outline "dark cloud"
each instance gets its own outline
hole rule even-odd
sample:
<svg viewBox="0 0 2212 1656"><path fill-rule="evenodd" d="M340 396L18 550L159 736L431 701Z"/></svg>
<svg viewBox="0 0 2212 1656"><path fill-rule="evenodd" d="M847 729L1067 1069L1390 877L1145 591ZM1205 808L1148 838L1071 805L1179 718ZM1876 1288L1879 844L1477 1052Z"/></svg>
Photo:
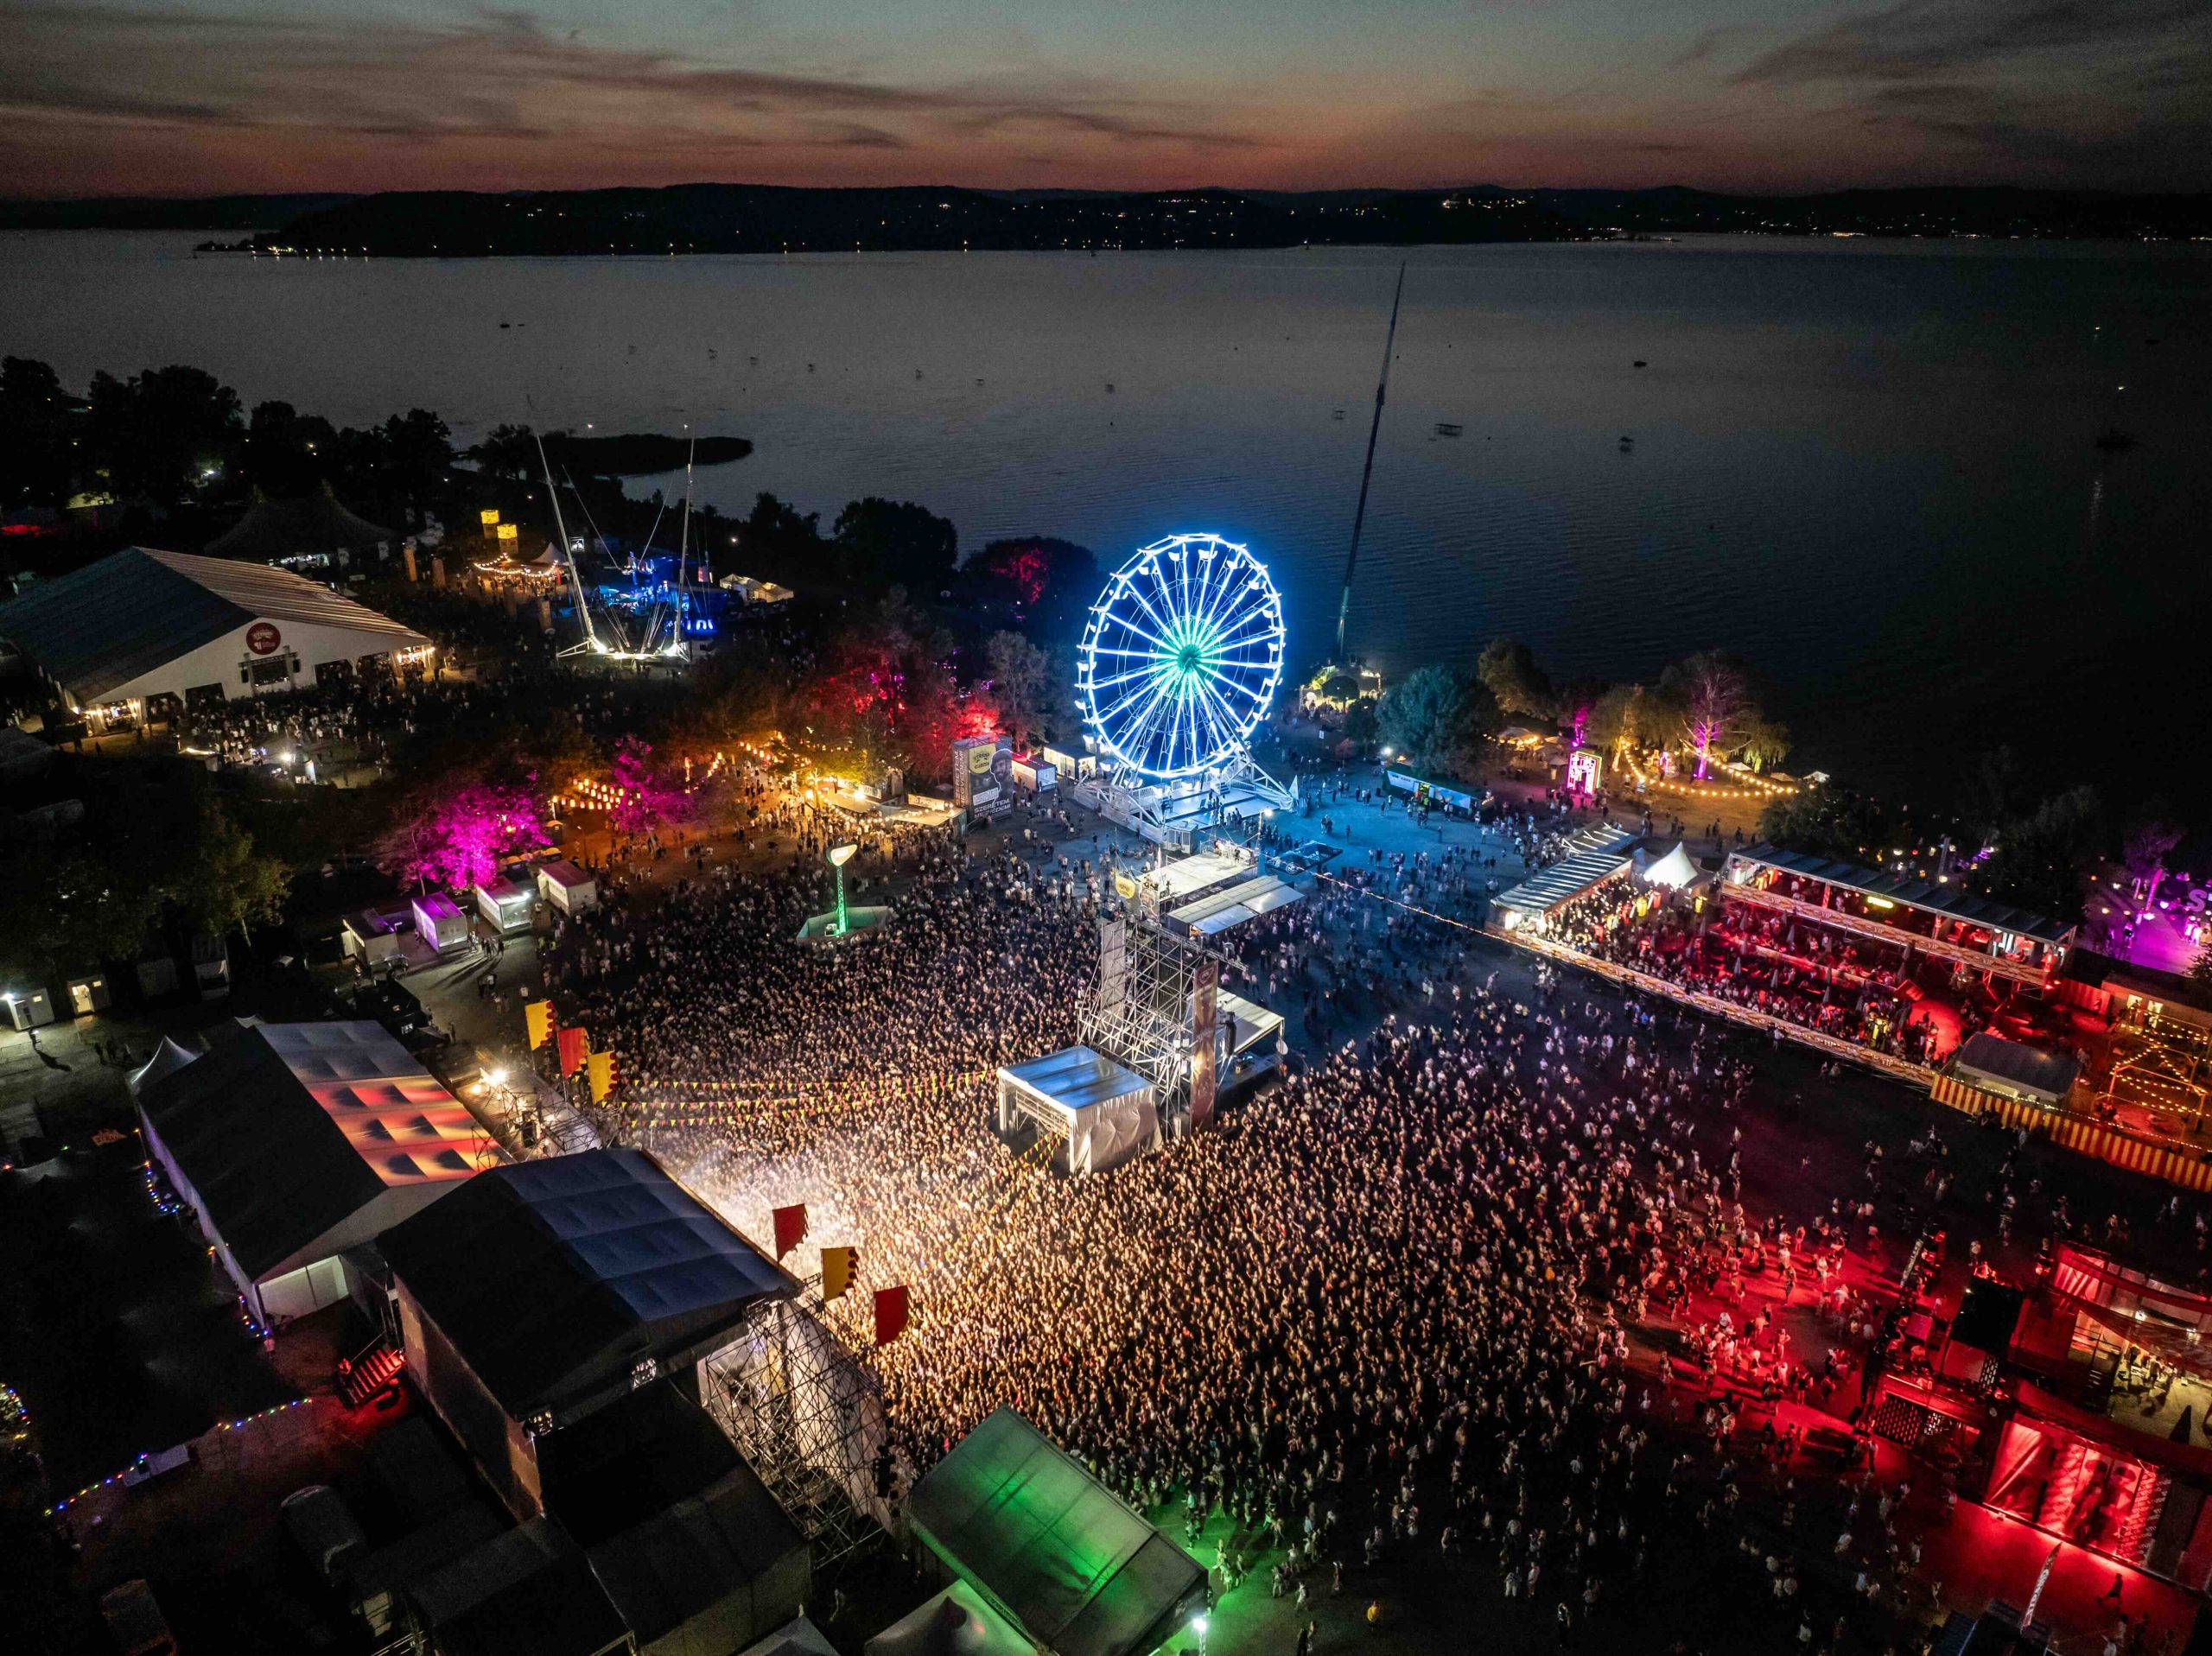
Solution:
<svg viewBox="0 0 2212 1656"><path fill-rule="evenodd" d="M307 19L50 4L0 11L0 59L12 67L0 84L0 108L159 124L282 129L426 141L444 136L525 140L590 135L650 146L666 137L743 147L766 143L885 150L908 149L934 133L958 135L1009 130L1204 151L1254 145L1202 111L1106 83L1029 73L1017 90L983 81L935 86L747 69L667 53L594 47L573 30L556 38L527 10L483 10L465 22L352 27Z"/></svg>
<svg viewBox="0 0 2212 1656"><path fill-rule="evenodd" d="M1762 54L1732 78L1738 83L1881 82L1955 74L1999 67L2033 54L2083 53L2096 56L2133 54L2192 32L2201 38L2208 14L2205 0L1903 0L1886 10L1850 16Z"/></svg>

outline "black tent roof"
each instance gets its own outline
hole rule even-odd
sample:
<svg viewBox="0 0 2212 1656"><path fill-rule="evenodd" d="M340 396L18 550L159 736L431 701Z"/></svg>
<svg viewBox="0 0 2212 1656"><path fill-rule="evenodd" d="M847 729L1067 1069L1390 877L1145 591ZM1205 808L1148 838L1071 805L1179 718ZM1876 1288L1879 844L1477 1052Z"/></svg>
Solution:
<svg viewBox="0 0 2212 1656"><path fill-rule="evenodd" d="M512 1419L550 1412L558 1422L575 1419L631 1390L636 1368L650 1358L665 1373L709 1353L729 1337L751 1306L766 1298L796 1295L797 1282L667 1175L646 1153L627 1150L596 1150L493 1170L385 1234L380 1245L396 1275Z"/></svg>
<svg viewBox="0 0 2212 1656"><path fill-rule="evenodd" d="M1969 892L1956 884L1925 880L1911 874L1884 872L1762 842L1732 854L1730 861L1758 864L1891 902L1944 916L1994 931L2017 933L2058 947L2078 930L2077 925Z"/></svg>
<svg viewBox="0 0 2212 1656"><path fill-rule="evenodd" d="M199 1196L209 1219L241 1270L256 1278L337 1226L381 1195L386 1186L258 1027L151 1082L139 1094L139 1107Z"/></svg>
<svg viewBox="0 0 2212 1656"><path fill-rule="evenodd" d="M268 562L287 557L364 549L397 539L394 532L360 517L335 499L327 486L308 496L293 498L257 498L243 518L204 549L209 555Z"/></svg>

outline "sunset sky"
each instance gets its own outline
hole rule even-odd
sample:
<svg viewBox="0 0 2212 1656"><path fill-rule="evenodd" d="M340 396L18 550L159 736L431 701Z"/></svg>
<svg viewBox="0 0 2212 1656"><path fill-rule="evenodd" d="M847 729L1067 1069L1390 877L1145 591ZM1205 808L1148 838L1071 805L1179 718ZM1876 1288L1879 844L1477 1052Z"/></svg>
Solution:
<svg viewBox="0 0 2212 1656"><path fill-rule="evenodd" d="M2212 181L2212 39L2205 0L556 0L523 10L416 0L175 0L172 4L0 0L0 192L12 196L657 184L699 180L828 184L931 183L1045 187L1684 184L1752 190L1926 183L2022 183L2134 189L2205 189Z"/></svg>

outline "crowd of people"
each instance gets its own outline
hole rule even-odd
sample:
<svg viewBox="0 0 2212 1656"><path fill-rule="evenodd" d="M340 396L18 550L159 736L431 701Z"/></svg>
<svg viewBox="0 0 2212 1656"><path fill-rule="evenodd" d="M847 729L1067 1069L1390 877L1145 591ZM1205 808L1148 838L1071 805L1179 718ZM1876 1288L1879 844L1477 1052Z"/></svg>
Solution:
<svg viewBox="0 0 2212 1656"><path fill-rule="evenodd" d="M1828 1405L1854 1386L1862 1331L1842 1279L1850 1214L1751 1215L1744 1207L1733 1115L1751 1075L1716 1027L1608 992L1516 999L1453 946L1511 839L1351 860L1301 903L1234 934L1237 986L1283 1008L1302 998L1314 1059L1204 1130L1099 1178L1056 1178L993 1134L996 1068L1070 1044L1097 969L1096 867L1055 816L1025 817L979 853L930 831L876 831L847 870L893 909L867 942L825 950L795 941L829 888L817 851L850 828L755 778L763 831L805 855L766 872L705 865L658 887L651 907L620 900L569 923L548 967L561 1011L620 1051L625 1082L608 1131L654 1151L753 1235L768 1235L772 1208L805 1203L811 1228L796 1269L823 1243L857 1242L867 1285L909 1286L916 1325L876 1355L903 1483L921 1474L995 1406L1012 1403L1135 1502L1210 1539L1217 1587L1307 1599L1348 1590L1381 1602L1425 1559L1439 1559L1573 1640L1590 1624L1618 1631L1678 1595L1681 1570L1772 1596L1780 1643L1875 1648L1928 1608L1884 1508L1882 1561L1840 1577L1798 1564L1791 1534L1808 1450L1781 1404ZM1795 1291L1830 1319L1833 1350L1789 1348L1777 1309ZM1782 1506L1756 1538L1738 1501L1756 1487ZM824 1313L866 1345L857 1295Z"/></svg>

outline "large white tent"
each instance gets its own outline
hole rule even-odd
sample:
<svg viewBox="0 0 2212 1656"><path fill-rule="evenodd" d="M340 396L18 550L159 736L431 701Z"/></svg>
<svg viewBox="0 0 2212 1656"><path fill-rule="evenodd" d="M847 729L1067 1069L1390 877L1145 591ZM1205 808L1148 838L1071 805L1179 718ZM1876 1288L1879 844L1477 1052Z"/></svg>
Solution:
<svg viewBox="0 0 2212 1656"><path fill-rule="evenodd" d="M1678 841L1668 853L1657 858L1643 869L1641 877L1648 884L1675 891L1693 884L1700 873L1697 866L1688 855L1684 843Z"/></svg>
<svg viewBox="0 0 2212 1656"><path fill-rule="evenodd" d="M1068 1145L1068 1167L1071 1173L1103 1172L1157 1144L1160 1131L1154 1088L1146 1078L1085 1046L1074 1046L998 1071L1000 1130L1011 1131L1026 1118L1050 1134L1065 1136Z"/></svg>

